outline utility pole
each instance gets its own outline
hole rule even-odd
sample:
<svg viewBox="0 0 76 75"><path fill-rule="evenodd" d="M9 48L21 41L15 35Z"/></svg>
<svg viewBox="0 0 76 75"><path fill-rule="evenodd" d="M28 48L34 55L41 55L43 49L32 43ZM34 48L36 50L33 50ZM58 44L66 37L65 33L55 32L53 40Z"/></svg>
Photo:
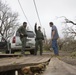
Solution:
<svg viewBox="0 0 76 75"><path fill-rule="evenodd" d="M43 28L44 34L44 38L45 42L44 40L45 44L47 41L46 33L45 32L45 28Z"/></svg>
<svg viewBox="0 0 76 75"><path fill-rule="evenodd" d="M38 18L41 28L42 27L41 23L38 12L35 0L33 0L35 8Z"/></svg>

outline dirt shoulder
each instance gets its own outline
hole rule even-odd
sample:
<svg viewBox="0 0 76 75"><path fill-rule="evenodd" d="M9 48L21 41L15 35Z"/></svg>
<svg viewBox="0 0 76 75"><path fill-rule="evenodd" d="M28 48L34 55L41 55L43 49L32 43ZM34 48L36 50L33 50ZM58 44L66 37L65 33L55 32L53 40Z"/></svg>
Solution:
<svg viewBox="0 0 76 75"><path fill-rule="evenodd" d="M59 56L60 60L61 60L69 64L76 66L76 56L72 55L72 53L70 52L63 51L59 51Z"/></svg>
<svg viewBox="0 0 76 75"><path fill-rule="evenodd" d="M76 75L76 67L66 63L60 60L56 57L52 57L50 62L46 69L42 75Z"/></svg>
<svg viewBox="0 0 76 75"><path fill-rule="evenodd" d="M63 51L59 51L59 55L58 58L63 61L69 64L76 66L76 52L71 52ZM52 51L47 51L49 52L44 52L44 56L45 55L49 56L54 57L54 52ZM72 55L72 53L73 53L73 54Z"/></svg>
<svg viewBox="0 0 76 75"><path fill-rule="evenodd" d="M51 57L52 57L50 62L49 63L49 64L46 69L43 73L43 74L40 75L76 75L76 57L71 55L71 53L69 52L63 51L59 51L59 56L55 56L53 52L48 52L51 53Z"/></svg>

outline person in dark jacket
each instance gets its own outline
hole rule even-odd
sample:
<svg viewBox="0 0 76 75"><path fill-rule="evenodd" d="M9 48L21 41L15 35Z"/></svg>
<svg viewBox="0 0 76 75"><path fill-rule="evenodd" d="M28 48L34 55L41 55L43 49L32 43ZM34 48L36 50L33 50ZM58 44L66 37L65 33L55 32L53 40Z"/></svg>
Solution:
<svg viewBox="0 0 76 75"><path fill-rule="evenodd" d="M21 39L22 45L21 54L24 55L25 55L25 51L24 51L26 46L27 34L26 28L27 26L27 22L23 22L23 25L19 27L18 31L20 36L20 41Z"/></svg>
<svg viewBox="0 0 76 75"><path fill-rule="evenodd" d="M38 47L39 45L40 49L40 54L41 56L43 52L42 47L43 49L43 44L42 40L44 40L44 37L42 31L41 33L41 28L42 27L38 26L38 31L37 28L37 23L35 23L35 28L34 26L36 36L35 41L36 41L35 44L35 52L34 50L35 55L37 55Z"/></svg>

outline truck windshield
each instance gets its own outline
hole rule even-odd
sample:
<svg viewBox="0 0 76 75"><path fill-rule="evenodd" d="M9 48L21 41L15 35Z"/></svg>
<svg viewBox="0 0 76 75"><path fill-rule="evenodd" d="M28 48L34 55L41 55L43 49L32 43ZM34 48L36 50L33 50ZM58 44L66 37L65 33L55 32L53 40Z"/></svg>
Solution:
<svg viewBox="0 0 76 75"><path fill-rule="evenodd" d="M34 38L35 35L33 31L27 31L27 37ZM20 33L16 32L16 36L19 36L19 34Z"/></svg>

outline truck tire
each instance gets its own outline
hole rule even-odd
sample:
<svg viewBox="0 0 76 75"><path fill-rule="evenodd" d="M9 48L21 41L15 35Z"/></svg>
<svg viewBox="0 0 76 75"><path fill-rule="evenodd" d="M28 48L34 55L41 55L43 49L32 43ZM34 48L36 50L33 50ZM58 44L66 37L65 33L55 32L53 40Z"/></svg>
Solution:
<svg viewBox="0 0 76 75"><path fill-rule="evenodd" d="M30 54L34 55L34 49L32 50L30 50Z"/></svg>
<svg viewBox="0 0 76 75"><path fill-rule="evenodd" d="M4 52L7 54L9 54L9 51L7 50Z"/></svg>

